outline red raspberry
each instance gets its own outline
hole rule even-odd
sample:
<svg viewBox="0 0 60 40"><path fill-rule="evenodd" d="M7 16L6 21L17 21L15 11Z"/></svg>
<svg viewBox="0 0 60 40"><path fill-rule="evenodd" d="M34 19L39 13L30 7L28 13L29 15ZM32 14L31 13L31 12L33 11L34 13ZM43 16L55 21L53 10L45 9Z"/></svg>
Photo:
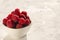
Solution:
<svg viewBox="0 0 60 40"><path fill-rule="evenodd" d="M16 22L19 20L19 16L15 15L12 15L12 19L15 23Z"/></svg>
<svg viewBox="0 0 60 40"><path fill-rule="evenodd" d="M7 18L10 19L11 19L12 14L9 14Z"/></svg>
<svg viewBox="0 0 60 40"><path fill-rule="evenodd" d="M18 8L15 9L15 14L19 16L20 14L20 12Z"/></svg>
<svg viewBox="0 0 60 40"><path fill-rule="evenodd" d="M10 18L7 22L7 27L12 28L14 27L14 24Z"/></svg>
<svg viewBox="0 0 60 40"><path fill-rule="evenodd" d="M27 19L30 19L29 16L26 16Z"/></svg>
<svg viewBox="0 0 60 40"><path fill-rule="evenodd" d="M20 18L19 20L19 24L24 24L25 23L25 19L24 18Z"/></svg>
<svg viewBox="0 0 60 40"><path fill-rule="evenodd" d="M3 19L3 23L6 27L6 23L8 19L8 18L5 18Z"/></svg>
<svg viewBox="0 0 60 40"><path fill-rule="evenodd" d="M15 11L12 11L11 14L18 15L19 17L20 13L20 12L18 8L16 8Z"/></svg>
<svg viewBox="0 0 60 40"><path fill-rule="evenodd" d="M21 14L25 14L23 15L27 16L27 12L26 11L22 11Z"/></svg>
<svg viewBox="0 0 60 40"><path fill-rule="evenodd" d="M31 20L29 18L29 20L31 24Z"/></svg>
<svg viewBox="0 0 60 40"><path fill-rule="evenodd" d="M20 19L22 16L25 20L26 18L24 14L20 14Z"/></svg>
<svg viewBox="0 0 60 40"><path fill-rule="evenodd" d="M10 13L16 15L15 12L16 11L13 11Z"/></svg>
<svg viewBox="0 0 60 40"><path fill-rule="evenodd" d="M30 24L30 20L28 19L26 19L26 23L25 21L26 25L28 25Z"/></svg>
<svg viewBox="0 0 60 40"><path fill-rule="evenodd" d="M21 24L17 24L16 26L17 30L18 28L22 28L22 25Z"/></svg>
<svg viewBox="0 0 60 40"><path fill-rule="evenodd" d="M28 18L31 24L31 21L28 15L26 18L27 20Z"/></svg>
<svg viewBox="0 0 60 40"><path fill-rule="evenodd" d="M27 17L27 12L26 11L22 11L21 14L18 8L16 8L15 11L12 11L11 14L8 15L8 17L3 19L3 24L9 27L10 28L21 28L27 26L31 23L31 21L29 17L28 15Z"/></svg>

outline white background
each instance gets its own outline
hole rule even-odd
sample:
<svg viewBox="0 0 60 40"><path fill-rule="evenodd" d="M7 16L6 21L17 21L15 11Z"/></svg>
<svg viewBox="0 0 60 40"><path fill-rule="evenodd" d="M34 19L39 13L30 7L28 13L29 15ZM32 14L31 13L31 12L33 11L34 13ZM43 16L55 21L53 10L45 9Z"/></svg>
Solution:
<svg viewBox="0 0 60 40"><path fill-rule="evenodd" d="M21 9L22 10L20 11L25 10L27 11L29 16L31 17L32 23L30 31L28 33L28 38L26 39L31 40L60 40L60 0L0 0L0 40L4 38L7 34L8 33L4 30L2 22L2 19L7 16L10 12L16 8L17 8Z"/></svg>

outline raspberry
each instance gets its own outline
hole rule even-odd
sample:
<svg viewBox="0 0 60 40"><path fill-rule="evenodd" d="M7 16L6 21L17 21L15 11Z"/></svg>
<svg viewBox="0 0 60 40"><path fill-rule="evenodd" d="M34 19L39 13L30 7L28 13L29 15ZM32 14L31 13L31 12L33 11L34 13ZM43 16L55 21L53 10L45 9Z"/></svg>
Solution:
<svg viewBox="0 0 60 40"><path fill-rule="evenodd" d="M19 16L20 14L20 12L18 8L15 9L15 14Z"/></svg>
<svg viewBox="0 0 60 40"><path fill-rule="evenodd" d="M15 12L16 11L13 11L10 13L16 15Z"/></svg>
<svg viewBox="0 0 60 40"><path fill-rule="evenodd" d="M24 25L29 25L30 24L30 20L28 19L27 18L25 23L27 24Z"/></svg>
<svg viewBox="0 0 60 40"><path fill-rule="evenodd" d="M17 30L18 28L22 28L22 25L21 24L17 24L16 26Z"/></svg>
<svg viewBox="0 0 60 40"><path fill-rule="evenodd" d="M11 19L12 14L9 14L7 18L10 19Z"/></svg>
<svg viewBox="0 0 60 40"><path fill-rule="evenodd" d="M26 11L22 11L21 14L25 14L23 15L27 16L27 12Z"/></svg>
<svg viewBox="0 0 60 40"><path fill-rule="evenodd" d="M16 28L16 24L17 26L18 22L11 21L14 23L14 27L12 28Z"/></svg>
<svg viewBox="0 0 60 40"><path fill-rule="evenodd" d="M7 27L12 28L14 27L14 24L10 18L7 22Z"/></svg>
<svg viewBox="0 0 60 40"><path fill-rule="evenodd" d="M15 22L17 22L19 18L20 17L16 15L12 15L12 20Z"/></svg>
<svg viewBox="0 0 60 40"><path fill-rule="evenodd" d="M30 19L29 16L26 16L27 19Z"/></svg>
<svg viewBox="0 0 60 40"><path fill-rule="evenodd" d="M25 23L25 19L24 18L20 18L19 20L19 24L24 24Z"/></svg>
<svg viewBox="0 0 60 40"><path fill-rule="evenodd" d="M5 17L3 20L3 24L8 27L11 28L20 28L28 26L31 22L30 18L28 17L30 16L28 16L26 11L22 11L20 14L20 11L17 7L15 10L11 12L12 13L8 15L6 19Z"/></svg>
<svg viewBox="0 0 60 40"><path fill-rule="evenodd" d="M30 16L27 16L27 20L28 18L31 24L31 21L29 17Z"/></svg>
<svg viewBox="0 0 60 40"><path fill-rule="evenodd" d="M18 16L20 15L20 12L18 8L16 8L15 11L13 11L10 13Z"/></svg>
<svg viewBox="0 0 60 40"><path fill-rule="evenodd" d="M31 24L31 20L29 18L29 20Z"/></svg>
<svg viewBox="0 0 60 40"><path fill-rule="evenodd" d="M20 19L22 16L25 20L26 18L24 14L20 14Z"/></svg>
<svg viewBox="0 0 60 40"><path fill-rule="evenodd" d="M3 19L3 23L6 27L6 23L8 19L8 18L5 18Z"/></svg>

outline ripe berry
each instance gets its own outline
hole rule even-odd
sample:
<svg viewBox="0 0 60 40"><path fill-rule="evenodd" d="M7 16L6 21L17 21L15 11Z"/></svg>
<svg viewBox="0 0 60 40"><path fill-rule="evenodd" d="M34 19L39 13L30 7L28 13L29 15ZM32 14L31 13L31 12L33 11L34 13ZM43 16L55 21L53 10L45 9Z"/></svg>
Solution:
<svg viewBox="0 0 60 40"><path fill-rule="evenodd" d="M28 25L30 24L30 20L28 19L26 19L26 23L25 21L26 25Z"/></svg>
<svg viewBox="0 0 60 40"><path fill-rule="evenodd" d="M20 17L16 15L12 15L12 20L15 22L17 22L19 18Z"/></svg>
<svg viewBox="0 0 60 40"><path fill-rule="evenodd" d="M26 19L29 19L30 23L31 23L30 17L28 16L26 16Z"/></svg>
<svg viewBox="0 0 60 40"><path fill-rule="evenodd" d="M3 23L6 27L6 23L8 19L8 18L5 18L3 19Z"/></svg>
<svg viewBox="0 0 60 40"><path fill-rule="evenodd" d="M15 14L19 16L20 14L20 12L18 8L15 9Z"/></svg>
<svg viewBox="0 0 60 40"><path fill-rule="evenodd" d="M27 16L27 12L26 11L22 11L21 14L25 14L23 15Z"/></svg>
<svg viewBox="0 0 60 40"><path fill-rule="evenodd" d="M12 14L9 14L7 18L10 19L11 19Z"/></svg>
<svg viewBox="0 0 60 40"><path fill-rule="evenodd" d="M29 16L26 16L27 19L30 19Z"/></svg>
<svg viewBox="0 0 60 40"><path fill-rule="evenodd" d="M20 18L19 20L19 24L24 24L25 23L25 19L24 18Z"/></svg>
<svg viewBox="0 0 60 40"><path fill-rule="evenodd" d="M22 25L21 24L17 24L16 26L17 30L18 28L22 28Z"/></svg>
<svg viewBox="0 0 60 40"><path fill-rule="evenodd" d="M7 27L12 28L14 27L14 24L10 18L7 22Z"/></svg>
<svg viewBox="0 0 60 40"><path fill-rule="evenodd" d="M24 14L20 14L20 19L21 17L25 19L26 19L25 15Z"/></svg>
<svg viewBox="0 0 60 40"><path fill-rule="evenodd" d="M13 11L10 13L16 15L15 12L16 11Z"/></svg>
<svg viewBox="0 0 60 40"><path fill-rule="evenodd" d="M12 13L8 15L8 17L3 19L3 24L10 28L20 28L28 26L31 22L31 21L29 17L30 16L28 16L26 11L22 11L20 14L20 11L17 7L15 10L11 12Z"/></svg>

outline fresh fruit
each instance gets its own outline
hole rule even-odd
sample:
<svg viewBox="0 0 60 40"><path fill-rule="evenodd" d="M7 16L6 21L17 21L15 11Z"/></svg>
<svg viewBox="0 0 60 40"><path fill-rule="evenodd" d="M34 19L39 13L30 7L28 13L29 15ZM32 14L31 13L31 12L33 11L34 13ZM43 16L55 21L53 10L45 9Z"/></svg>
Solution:
<svg viewBox="0 0 60 40"><path fill-rule="evenodd" d="M20 18L19 20L19 24L24 24L25 23L25 19L24 18Z"/></svg>
<svg viewBox="0 0 60 40"><path fill-rule="evenodd" d="M25 20L26 18L24 14L20 14L19 18L20 17L21 18L22 16Z"/></svg>
<svg viewBox="0 0 60 40"><path fill-rule="evenodd" d="M22 25L21 24L17 24L16 26L17 30L18 28L22 28Z"/></svg>
<svg viewBox="0 0 60 40"><path fill-rule="evenodd" d="M12 14L10 14L6 17L9 19L11 19Z"/></svg>
<svg viewBox="0 0 60 40"><path fill-rule="evenodd" d="M16 11L13 11L10 13L18 16L20 15L20 12L18 8L16 9L14 10Z"/></svg>
<svg viewBox="0 0 60 40"><path fill-rule="evenodd" d="M6 18L3 19L3 23L6 27L6 23L8 19Z"/></svg>
<svg viewBox="0 0 60 40"><path fill-rule="evenodd" d="M7 26L10 28L13 28L14 26L14 24L10 18L7 22Z"/></svg>
<svg viewBox="0 0 60 40"><path fill-rule="evenodd" d="M30 19L29 16L26 16L27 19Z"/></svg>
<svg viewBox="0 0 60 40"><path fill-rule="evenodd" d="M16 9L15 10L15 14L19 16L20 14L20 12L18 8Z"/></svg>
<svg viewBox="0 0 60 40"><path fill-rule="evenodd" d="M29 19L30 23L31 23L30 17L28 16L27 15L26 19Z"/></svg>
<svg viewBox="0 0 60 40"><path fill-rule="evenodd" d="M16 15L15 12L16 11L13 11L10 13Z"/></svg>
<svg viewBox="0 0 60 40"><path fill-rule="evenodd" d="M28 19L27 18L25 22L27 26L28 25L30 24L30 20Z"/></svg>
<svg viewBox="0 0 60 40"><path fill-rule="evenodd" d="M15 22L17 22L19 18L20 17L16 15L12 15L12 18L11 19Z"/></svg>
<svg viewBox="0 0 60 40"><path fill-rule="evenodd" d="M8 27L11 28L18 28L16 29L21 28L28 26L31 22L30 17L28 16L26 11L22 11L20 14L20 11L17 7L15 10L11 12L12 13L8 15L6 19L5 17L3 20L3 24Z"/></svg>
<svg viewBox="0 0 60 40"><path fill-rule="evenodd" d="M21 14L25 14L23 15L27 16L27 12L26 11L22 11Z"/></svg>

